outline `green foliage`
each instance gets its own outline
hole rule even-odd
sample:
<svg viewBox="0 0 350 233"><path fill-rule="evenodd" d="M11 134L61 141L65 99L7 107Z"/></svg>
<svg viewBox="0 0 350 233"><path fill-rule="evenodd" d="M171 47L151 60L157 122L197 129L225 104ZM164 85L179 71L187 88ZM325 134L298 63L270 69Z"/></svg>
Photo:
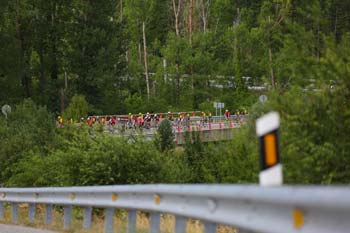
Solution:
<svg viewBox="0 0 350 233"><path fill-rule="evenodd" d="M1 161L0 168L0 183L3 185L16 172L19 161L23 159L29 159L34 154L47 154L54 142L55 129L55 125L53 117L47 110L46 108L36 106L32 100L26 99L21 104L17 105L9 116L6 121L4 117L0 117L0 139L1 143L0 150L0 157Z"/></svg>
<svg viewBox="0 0 350 233"><path fill-rule="evenodd" d="M170 121L166 119L165 119L161 121L157 130L157 134L155 139L155 143L159 150L163 152L170 149L173 149L175 145L174 142L174 135L172 127Z"/></svg>
<svg viewBox="0 0 350 233"><path fill-rule="evenodd" d="M251 129L245 127L236 133L234 141L224 142L219 142L206 144L202 143L198 132L187 133L187 135L184 154L187 166L190 171L189 180L190 183L257 183L259 170L258 166L257 141L254 135L249 135Z"/></svg>
<svg viewBox="0 0 350 233"><path fill-rule="evenodd" d="M350 9L350 4L346 1L282 1L255 0L239 2L231 0L200 1L193 5L192 25L189 24L189 4L182 4L178 17L178 33L175 33L175 18L173 6L169 1L146 0L142 1L131 0L120 3L114 0L98 1L53 1L38 0L34 4L28 0L21 1L5 1L0 7L0 41L2 45L0 52L0 104L8 103L13 104L18 103L25 97L31 97L37 104L46 105L51 112L63 112L69 99L76 95L84 95L90 105L90 110L97 114L104 114L166 110L171 108L178 109L200 110L203 103L218 100L223 101L232 110L242 106L248 107L257 93L248 90L242 77L250 77L249 85L272 85L273 78L278 88L286 90L294 85L305 87L310 84L309 80L326 78L315 74L310 67L321 68L323 59L329 54L329 47L333 40L336 46L347 40L349 31L348 13ZM146 97L144 42L146 47L150 78L150 102ZM144 40L142 27L145 22L145 41ZM47 23L48 16L52 16L51 23ZM337 51L348 54L349 50Z"/></svg>
<svg viewBox="0 0 350 233"><path fill-rule="evenodd" d="M144 183L166 182L172 178L167 174L173 164L154 147L152 142L141 141L131 144L125 140L114 136L96 132L92 136L86 128L63 128L56 137L57 143L57 147L50 151L47 156L31 153L17 164L16 173L7 180L6 184L12 186L60 186L83 185L133 184Z"/></svg>
<svg viewBox="0 0 350 233"><path fill-rule="evenodd" d="M64 110L63 117L64 119L68 120L72 118L75 121L79 121L81 117L87 116L89 109L88 103L83 95L76 95L74 96L73 96L69 105L65 111Z"/></svg>
<svg viewBox="0 0 350 233"><path fill-rule="evenodd" d="M263 105L258 104L253 108L252 112L256 112L257 116L272 109L280 112L282 118L281 135L281 147L282 162L284 165L284 175L286 183L326 184L335 183L346 183L350 180L349 165L350 161L347 152L350 148L350 144L346 137L350 132L350 127L349 120L350 112L348 107L349 101L349 86L342 84L331 90L329 85L325 85L317 91L306 91L300 88L294 88L282 94L276 93L270 97L270 101Z"/></svg>
<svg viewBox="0 0 350 233"><path fill-rule="evenodd" d="M142 97L136 93L134 95L130 96L125 99L125 103L126 107L129 111L129 112L134 113L145 112L144 106L143 103Z"/></svg>

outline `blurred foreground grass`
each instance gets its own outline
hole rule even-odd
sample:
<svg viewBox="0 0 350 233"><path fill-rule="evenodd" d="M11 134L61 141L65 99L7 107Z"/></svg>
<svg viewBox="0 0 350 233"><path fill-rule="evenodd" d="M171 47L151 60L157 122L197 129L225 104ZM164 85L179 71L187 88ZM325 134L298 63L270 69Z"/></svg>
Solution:
<svg viewBox="0 0 350 233"><path fill-rule="evenodd" d="M30 222L28 218L28 212L29 204L20 204L19 207L18 225L33 227L41 229L45 229L68 233L104 233L104 211L100 209L95 210L92 219L93 219L92 228L88 230L82 229L83 221L83 208L77 207L73 208L71 227L68 229L63 229L63 209L59 207L54 208L53 215L53 222L51 226L45 226L45 205L41 204L37 205L35 222ZM120 233L127 233L127 211L116 210L114 220L114 231ZM137 217L137 233L148 233L150 225L148 213L138 212ZM169 233L173 232L175 221L174 215L164 214L161 217L161 233ZM200 233L204 232L203 224L199 221L190 219L187 223L186 230L187 233ZM11 204L4 204L4 219L0 220L1 223L13 224L11 221ZM219 226L217 233L236 233L235 228L224 226Z"/></svg>

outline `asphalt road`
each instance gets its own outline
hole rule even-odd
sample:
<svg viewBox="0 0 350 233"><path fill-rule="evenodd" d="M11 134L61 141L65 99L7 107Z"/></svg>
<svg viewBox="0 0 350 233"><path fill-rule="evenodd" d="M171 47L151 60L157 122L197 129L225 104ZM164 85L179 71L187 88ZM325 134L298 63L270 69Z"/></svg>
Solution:
<svg viewBox="0 0 350 233"><path fill-rule="evenodd" d="M38 229L27 227L20 226L14 225L10 225L0 224L0 233L55 233L55 231L45 230Z"/></svg>

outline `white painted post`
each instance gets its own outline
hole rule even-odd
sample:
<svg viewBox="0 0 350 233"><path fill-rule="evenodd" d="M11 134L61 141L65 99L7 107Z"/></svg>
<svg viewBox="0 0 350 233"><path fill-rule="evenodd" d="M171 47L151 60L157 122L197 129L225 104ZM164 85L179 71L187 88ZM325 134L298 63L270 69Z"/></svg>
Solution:
<svg viewBox="0 0 350 233"><path fill-rule="evenodd" d="M259 181L261 186L277 186L282 185L283 181L282 172L282 167L280 163L278 147L278 131L280 124L280 120L278 112L272 112L263 116L256 121L256 131L259 138L260 144L260 158L261 170L259 176Z"/></svg>

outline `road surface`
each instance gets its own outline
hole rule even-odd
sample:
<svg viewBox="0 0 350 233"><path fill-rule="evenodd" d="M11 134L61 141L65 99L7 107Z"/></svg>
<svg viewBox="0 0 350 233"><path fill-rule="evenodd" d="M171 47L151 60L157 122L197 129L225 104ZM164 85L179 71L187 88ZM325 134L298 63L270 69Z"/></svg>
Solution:
<svg viewBox="0 0 350 233"><path fill-rule="evenodd" d="M10 225L0 224L0 233L57 233L54 231L38 229L27 227L14 225Z"/></svg>

